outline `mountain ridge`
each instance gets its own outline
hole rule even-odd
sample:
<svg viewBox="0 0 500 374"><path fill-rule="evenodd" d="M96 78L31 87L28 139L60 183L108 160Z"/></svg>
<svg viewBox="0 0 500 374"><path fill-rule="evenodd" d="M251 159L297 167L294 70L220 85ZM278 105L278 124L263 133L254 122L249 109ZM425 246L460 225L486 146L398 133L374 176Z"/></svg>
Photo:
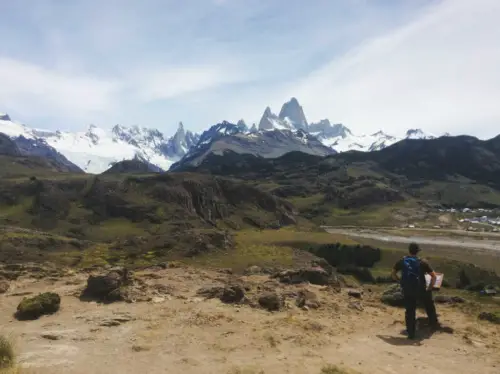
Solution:
<svg viewBox="0 0 500 374"><path fill-rule="evenodd" d="M60 155L60 159L88 173L97 174L101 173L120 161L138 159L162 170L168 170L183 160L196 158L192 154L199 153L203 146L212 140L219 143L213 146L219 152L224 151L220 139L222 128L230 132L224 135L236 137L225 141L233 144L228 149L252 154L256 153L255 142L260 141L268 145L260 148L264 157L274 157L282 155L286 151L303 151L314 154L324 154L354 150L369 152L379 150L406 138L434 138L434 136L426 134L420 129L409 129L404 136L396 137L380 131L367 135L358 135L341 123L332 123L326 118L317 122L308 122L303 108L294 97L282 105L279 115L274 114L270 107L266 108L257 126L254 122L250 129L242 118L235 125L225 121L212 126L200 134L185 129L181 121L175 133L169 137L157 129L137 126L128 127L116 124L109 131L91 124L85 131L72 132L39 130L13 121L8 114L0 114L0 130L33 151L38 150L39 155L57 158L56 153ZM300 144L306 141L316 143L309 151ZM226 123L232 125L231 129L224 124L218 131L216 127ZM264 133L270 130L274 135ZM245 151L245 144L251 147ZM280 150L273 153L273 147ZM324 147L334 150L327 152Z"/></svg>

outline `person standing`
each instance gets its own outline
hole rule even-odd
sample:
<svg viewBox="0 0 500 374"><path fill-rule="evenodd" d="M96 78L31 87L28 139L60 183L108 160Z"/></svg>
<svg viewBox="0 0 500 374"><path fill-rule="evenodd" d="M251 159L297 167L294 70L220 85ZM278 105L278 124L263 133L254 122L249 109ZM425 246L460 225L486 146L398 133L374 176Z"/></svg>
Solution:
<svg viewBox="0 0 500 374"><path fill-rule="evenodd" d="M432 291L436 281L436 274L428 262L418 257L421 248L415 243L409 244L409 255L398 261L395 265L392 271L392 275L393 279L400 281L404 297L406 327L409 339L415 339L416 331L416 314L417 304L420 299L423 302L429 322L430 327L434 329L439 328L439 324L432 294ZM431 277L430 283L427 287L425 276L428 273ZM398 276L398 272L401 272L401 277Z"/></svg>

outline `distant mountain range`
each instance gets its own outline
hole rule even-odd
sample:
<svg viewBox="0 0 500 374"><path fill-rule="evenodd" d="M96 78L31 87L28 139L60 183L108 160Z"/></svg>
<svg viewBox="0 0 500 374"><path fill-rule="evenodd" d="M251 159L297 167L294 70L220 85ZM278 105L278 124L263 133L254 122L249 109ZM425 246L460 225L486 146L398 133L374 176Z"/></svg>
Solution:
<svg viewBox="0 0 500 374"><path fill-rule="evenodd" d="M295 97L283 105L278 115L274 114L270 107L266 108L258 125L254 124L250 129L242 119L235 124L224 121L211 127L200 135L186 130L181 122L173 136L168 137L158 130L138 126L128 127L117 125L110 129L105 129L90 125L86 131L78 132L49 131L36 129L14 121L6 114L0 114L0 132L10 136L25 154L31 154L56 160L75 170L82 170L88 173L101 173L120 161L127 160L140 160L159 170L166 170L186 164L199 165L208 154L222 154L227 151L250 154L267 158L275 158L292 151L298 151L320 156L352 150L363 151L373 151L382 149L405 138L420 139L435 138L417 129L408 130L404 138L399 138L380 131L370 135L356 135L348 128L342 124L333 124L327 119L314 123L308 123L303 109Z"/></svg>

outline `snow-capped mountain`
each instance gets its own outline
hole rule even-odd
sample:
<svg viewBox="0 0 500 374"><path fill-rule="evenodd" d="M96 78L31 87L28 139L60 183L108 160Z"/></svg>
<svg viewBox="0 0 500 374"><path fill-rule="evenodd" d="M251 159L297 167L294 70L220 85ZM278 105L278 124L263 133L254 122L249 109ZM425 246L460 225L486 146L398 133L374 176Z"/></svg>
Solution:
<svg viewBox="0 0 500 374"><path fill-rule="evenodd" d="M135 159L143 160L164 170L168 170L172 163L184 156L189 149L198 142L199 136L189 131L185 131L181 123L174 137L167 138L158 130L135 126L130 128L118 125L109 130L101 129L94 125L90 125L86 131L78 132L47 131L29 128L29 127L12 121L8 115L0 115L0 133L4 133L15 140L17 144L21 143L26 147L37 148L42 149L41 144L54 149L62 156L86 172L91 173L101 173L119 161Z"/></svg>
<svg viewBox="0 0 500 374"><path fill-rule="evenodd" d="M128 127L117 125L108 130L91 125L85 131L77 132L49 131L34 129L13 121L7 114L0 114L0 133L4 133L14 139L19 148L26 153L52 158L90 173L101 173L119 161L137 159L167 171L175 161L197 158L206 151L213 152L221 152L225 149L230 149L238 153L250 153L266 157L277 157L287 152L299 150L310 154L324 154L354 150L359 151L374 151L382 149L403 139L421 139L434 138L419 129L411 129L403 136L394 136L381 131L366 135L356 134L341 123L332 124L327 118L315 123L308 122L303 109L296 98L292 98L283 104L278 116L269 107L266 108L257 126L253 123L250 130L242 118L235 124L223 122L211 127L200 135L184 129L182 122L173 136L167 137L159 130L138 126Z"/></svg>
<svg viewBox="0 0 500 374"><path fill-rule="evenodd" d="M407 131L406 136L402 137L393 136L381 131L368 135L361 135L355 134L348 128L342 124L331 124L328 119L324 119L316 123L308 123L303 110L296 98L293 98L283 105L279 116L275 115L269 107L266 108L259 124L259 130L263 131L276 130L304 130L316 137L325 145L332 148L338 152L344 152L352 150L361 151L374 151L382 149L406 138L413 139L423 139L434 138L433 136L427 135L420 129L411 129Z"/></svg>
<svg viewBox="0 0 500 374"><path fill-rule="evenodd" d="M279 129L274 129L254 131L248 129L246 125L240 121L236 125L225 121L211 127L201 135L199 143L188 152L179 162L172 165L171 170L184 169L200 165L208 156L213 154L218 155L224 154L228 151L241 154L251 154L266 158L274 158L279 157L289 152L298 151L305 153L322 156L335 153L333 149L326 146L314 136L301 129L297 130Z"/></svg>

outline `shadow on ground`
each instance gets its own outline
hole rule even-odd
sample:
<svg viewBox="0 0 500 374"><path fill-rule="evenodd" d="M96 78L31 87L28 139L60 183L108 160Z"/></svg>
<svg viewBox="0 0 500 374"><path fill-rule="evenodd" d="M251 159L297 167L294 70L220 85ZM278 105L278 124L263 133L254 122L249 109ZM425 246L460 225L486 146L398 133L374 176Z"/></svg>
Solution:
<svg viewBox="0 0 500 374"><path fill-rule="evenodd" d="M441 326L438 328L434 328L429 325L427 318L417 318L417 333L415 339L408 339L406 330L401 331L401 336L377 335L378 338L389 344L397 346L401 346L410 345L408 346L422 345L422 341L429 339L436 333L444 333L453 334L453 328L446 326Z"/></svg>

